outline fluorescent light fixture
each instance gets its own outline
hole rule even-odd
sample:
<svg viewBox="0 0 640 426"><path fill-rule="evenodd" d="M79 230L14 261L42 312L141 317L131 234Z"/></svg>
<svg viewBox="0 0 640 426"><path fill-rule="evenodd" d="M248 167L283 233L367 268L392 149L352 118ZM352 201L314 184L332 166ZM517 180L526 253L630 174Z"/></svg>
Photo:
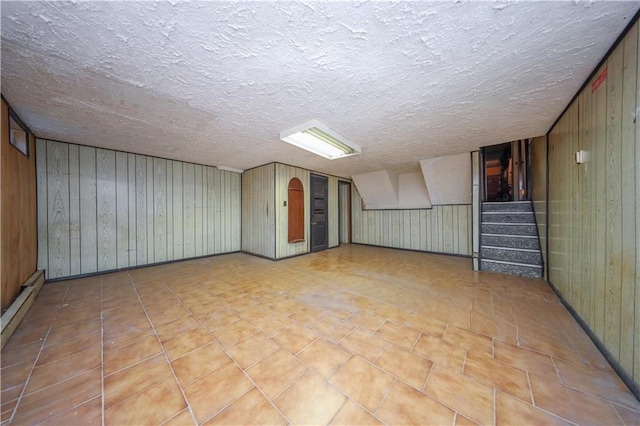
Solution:
<svg viewBox="0 0 640 426"><path fill-rule="evenodd" d="M315 119L280 133L280 139L286 142L331 160L348 156L360 154L361 150L360 146L348 140L341 135L316 120Z"/></svg>
<svg viewBox="0 0 640 426"><path fill-rule="evenodd" d="M226 171L238 173L242 173L245 171L242 169L235 168L224 166L218 165L217 168L218 169L222 171Z"/></svg>

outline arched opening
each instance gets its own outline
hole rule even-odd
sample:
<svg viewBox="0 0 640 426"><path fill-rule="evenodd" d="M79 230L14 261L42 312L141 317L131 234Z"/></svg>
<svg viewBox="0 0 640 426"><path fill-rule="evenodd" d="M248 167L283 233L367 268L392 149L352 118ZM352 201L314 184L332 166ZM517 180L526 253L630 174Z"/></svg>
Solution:
<svg viewBox="0 0 640 426"><path fill-rule="evenodd" d="M292 178L289 183L288 188L288 243L294 243L304 241L304 191L302 183L298 178Z"/></svg>

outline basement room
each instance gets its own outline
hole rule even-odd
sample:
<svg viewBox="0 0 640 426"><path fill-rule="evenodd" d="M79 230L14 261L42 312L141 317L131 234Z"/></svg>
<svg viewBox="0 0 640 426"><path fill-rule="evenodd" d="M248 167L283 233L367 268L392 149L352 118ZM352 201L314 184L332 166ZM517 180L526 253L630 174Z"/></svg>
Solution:
<svg viewBox="0 0 640 426"><path fill-rule="evenodd" d="M398 1L174 1L88 2L2 1L1 8L0 276L1 280L0 425L244 425L248 424L423 425L640 425L640 110L639 1Z"/></svg>

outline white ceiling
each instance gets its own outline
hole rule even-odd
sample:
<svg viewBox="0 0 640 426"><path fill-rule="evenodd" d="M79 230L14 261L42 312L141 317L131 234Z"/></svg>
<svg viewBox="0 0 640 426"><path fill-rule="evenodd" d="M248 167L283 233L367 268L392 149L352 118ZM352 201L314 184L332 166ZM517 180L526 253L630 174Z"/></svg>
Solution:
<svg viewBox="0 0 640 426"><path fill-rule="evenodd" d="M30 127L40 137L245 170L274 160L344 177L385 168L398 171L419 170L419 160L473 150L477 147L544 134L638 10L640 2L465 2L141 2L1 2L2 93ZM329 161L279 141L279 132L315 118L363 147L359 156Z"/></svg>

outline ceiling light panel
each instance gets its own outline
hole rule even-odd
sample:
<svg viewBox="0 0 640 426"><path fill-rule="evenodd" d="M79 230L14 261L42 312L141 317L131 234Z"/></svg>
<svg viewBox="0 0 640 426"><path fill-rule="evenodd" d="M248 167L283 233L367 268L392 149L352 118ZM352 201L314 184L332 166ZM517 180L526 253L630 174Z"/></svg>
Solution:
<svg viewBox="0 0 640 426"><path fill-rule="evenodd" d="M288 143L316 154L331 160L350 156L360 154L361 150L360 146L350 141L343 136L324 125L315 119L280 133L280 139Z"/></svg>

